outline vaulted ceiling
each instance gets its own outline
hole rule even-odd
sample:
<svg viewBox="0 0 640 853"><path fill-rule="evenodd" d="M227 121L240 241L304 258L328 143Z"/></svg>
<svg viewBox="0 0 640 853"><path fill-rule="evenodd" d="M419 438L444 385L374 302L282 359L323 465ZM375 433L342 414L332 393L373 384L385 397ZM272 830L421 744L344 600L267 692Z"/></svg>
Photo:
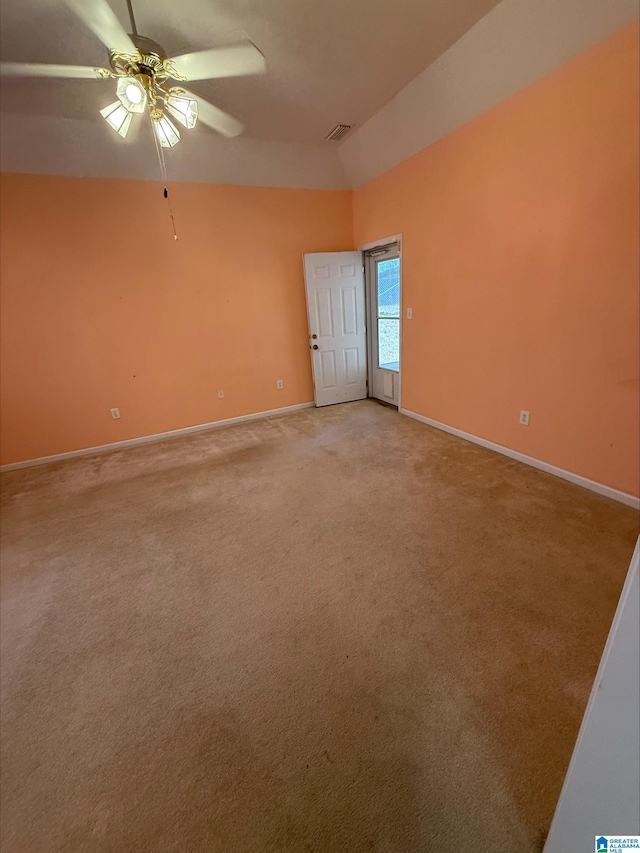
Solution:
<svg viewBox="0 0 640 853"><path fill-rule="evenodd" d="M265 76L199 82L191 87L208 100L240 119L247 126L242 139L224 141L204 127L197 127L170 157L180 178L218 180L220 175L206 166L209 160L249 163L261 156L298 161L302 170L321 170L320 184L340 184L337 145L324 139L337 122L360 126L493 7L496 0L336 0L132 0L138 31L163 45L168 53L175 54L251 39L266 57L268 70ZM7 126L3 141L3 159L12 168L28 155L43 164L43 171L59 171L67 156L71 172L82 162L81 173L145 178L152 177L145 148L124 144L104 123L98 111L114 100L113 81L3 78L0 104ZM55 63L105 66L108 62L107 51L60 0L2 0L0 53L3 61ZM130 31L126 0L108 0L121 22ZM152 143L146 127L137 142ZM293 145L294 149L274 149L274 143ZM193 149L188 164L186 147Z"/></svg>
<svg viewBox="0 0 640 853"><path fill-rule="evenodd" d="M132 0L138 29L174 55L251 39L266 57L268 70L265 76L197 82L189 88L241 120L247 128L242 136L228 140L200 125L183 135L183 141L166 154L170 180L330 188L354 186L373 177L534 80L639 14L635 0L414 0ZM140 122L124 141L104 123L98 112L115 99L114 80L2 78L0 88L2 169L9 171L159 180L159 171L149 123ZM68 9L62 0L2 0L0 7L0 51L3 61L106 66L107 50ZM324 138L338 122L354 126L341 145ZM107 0L123 25L130 30L126 0Z"/></svg>
<svg viewBox="0 0 640 853"><path fill-rule="evenodd" d="M163 45L169 53L188 52L237 41L248 36L267 58L268 72L265 76L201 82L197 92L245 122L247 135L261 139L320 145L335 123L362 124L494 6L496 0L280 0L132 0L138 31ZM1 0L2 31L0 45L3 61L67 63L104 66L107 62L106 50L59 0ZM103 81L10 79L2 82L2 112L99 120L98 110L110 101L111 86ZM129 31L126 0L109 0L114 11Z"/></svg>

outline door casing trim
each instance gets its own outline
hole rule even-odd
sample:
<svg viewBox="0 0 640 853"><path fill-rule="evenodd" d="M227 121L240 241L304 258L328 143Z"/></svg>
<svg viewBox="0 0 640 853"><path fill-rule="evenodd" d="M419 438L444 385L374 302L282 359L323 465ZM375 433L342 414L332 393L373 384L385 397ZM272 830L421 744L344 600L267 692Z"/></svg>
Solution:
<svg viewBox="0 0 640 853"><path fill-rule="evenodd" d="M394 243L398 243L398 252L400 264L400 336L399 359L400 369L398 375L398 411L401 411L402 403L403 357L403 346L404 298L402 244L402 233L383 238L358 246L358 250L362 253L362 260L364 272L365 300L365 314L367 326L366 330L367 362L367 392L368 398L375 399L373 395L372 354L370 343L370 313L369 284L364 253L368 251Z"/></svg>

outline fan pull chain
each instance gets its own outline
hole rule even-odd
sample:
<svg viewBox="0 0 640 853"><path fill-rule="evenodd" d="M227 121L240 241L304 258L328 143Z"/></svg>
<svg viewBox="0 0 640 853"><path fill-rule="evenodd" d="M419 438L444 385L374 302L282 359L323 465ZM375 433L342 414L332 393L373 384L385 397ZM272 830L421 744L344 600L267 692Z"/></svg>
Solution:
<svg viewBox="0 0 640 853"><path fill-rule="evenodd" d="M164 196L167 200L174 235L174 239L176 242L178 238L176 230L174 217L171 205L171 202L169 196L168 189L165 185L164 192Z"/></svg>
<svg viewBox="0 0 640 853"><path fill-rule="evenodd" d="M168 183L166 165L161 145L160 145L154 129L152 128L155 143L159 161L162 178L165 184L163 193L164 197L167 201L174 236L174 240L177 241L178 237L176 229L174 216L169 195L167 184Z"/></svg>

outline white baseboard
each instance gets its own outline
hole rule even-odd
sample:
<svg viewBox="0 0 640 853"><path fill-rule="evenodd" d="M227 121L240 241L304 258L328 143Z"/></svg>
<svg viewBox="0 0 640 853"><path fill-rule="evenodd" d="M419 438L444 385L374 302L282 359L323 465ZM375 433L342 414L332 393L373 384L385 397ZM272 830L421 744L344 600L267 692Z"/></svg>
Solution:
<svg viewBox="0 0 640 853"><path fill-rule="evenodd" d="M506 456L540 470L558 477L612 499L636 509L640 509L640 499L634 496L547 463L490 441L421 415L406 409L399 409L400 413L433 427Z"/></svg>
<svg viewBox="0 0 640 853"><path fill-rule="evenodd" d="M122 449L140 444L149 443L240 423L285 414L315 406L314 401L276 409L259 412L165 432L111 443L23 461L0 466L0 471L4 472L105 452Z"/></svg>

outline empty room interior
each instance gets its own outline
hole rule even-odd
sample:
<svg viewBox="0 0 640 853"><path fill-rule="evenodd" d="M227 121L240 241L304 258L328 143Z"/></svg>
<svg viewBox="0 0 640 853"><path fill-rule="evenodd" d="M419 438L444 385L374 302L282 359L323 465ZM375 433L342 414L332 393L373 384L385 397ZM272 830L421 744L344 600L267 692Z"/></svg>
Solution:
<svg viewBox="0 0 640 853"><path fill-rule="evenodd" d="M640 834L638 657L639 365L639 14L637 0L185 0L2 0L0 233L2 690L2 853L430 853L443 850L543 853L611 852Z"/></svg>

